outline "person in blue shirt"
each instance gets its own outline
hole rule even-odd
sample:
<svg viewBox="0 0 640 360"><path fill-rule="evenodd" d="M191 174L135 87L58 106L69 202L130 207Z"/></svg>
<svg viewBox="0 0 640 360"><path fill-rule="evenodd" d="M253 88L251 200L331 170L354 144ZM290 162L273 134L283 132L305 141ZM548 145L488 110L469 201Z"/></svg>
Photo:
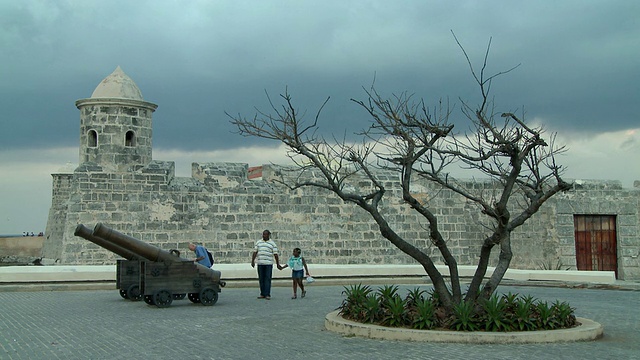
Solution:
<svg viewBox="0 0 640 360"><path fill-rule="evenodd" d="M212 265L209 259L206 248L204 246L198 245L191 243L189 243L188 248L195 253L196 257L192 260L208 268L210 268Z"/></svg>
<svg viewBox="0 0 640 360"><path fill-rule="evenodd" d="M301 249L296 247L293 251L293 255L289 258L288 263L283 266L279 267L279 270L289 267L292 271L292 278L293 294L292 299L297 299L297 288L300 287L301 293L301 297L304 298L306 294L302 280L306 271L306 276L310 276L308 268L305 259L301 255Z"/></svg>

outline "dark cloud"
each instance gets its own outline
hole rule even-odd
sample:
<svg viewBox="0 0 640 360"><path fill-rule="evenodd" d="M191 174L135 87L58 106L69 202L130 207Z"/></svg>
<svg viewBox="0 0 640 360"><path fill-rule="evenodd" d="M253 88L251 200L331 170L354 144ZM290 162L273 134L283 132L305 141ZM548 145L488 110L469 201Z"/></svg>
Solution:
<svg viewBox="0 0 640 360"><path fill-rule="evenodd" d="M478 95L464 57L450 33L453 29L479 71L489 38L493 38L487 71L489 75L521 64L517 69L495 80L492 89L498 105L512 112L525 107L528 119L538 118L561 131L598 132L638 127L640 28L636 19L640 11L637 1L594 2L574 1L455 2L407 1L327 2L266 1L249 5L233 1L179 4L136 1L83 2L46 2L26 1L0 4L0 39L4 45L0 58L0 102L3 130L0 134L1 148L77 146L79 115L73 101L90 96L97 84L119 65L138 84L146 100L160 105L154 117L154 146L172 149L224 149L259 140L238 137L224 112L252 117L256 107L268 111L265 90L275 99L287 87L298 108L313 116L326 97L332 96L321 118L321 132L351 133L367 126L367 115L348 99L362 99L375 76L377 88L386 95L406 91L433 104L439 99L478 101Z"/></svg>
<svg viewBox="0 0 640 360"><path fill-rule="evenodd" d="M252 117L256 108L269 110L265 90L275 100L287 87L297 108L312 118L326 97L331 96L319 122L321 134L350 134L367 126L367 114L348 99L363 99L374 78L379 92L387 96L405 91L434 105L440 98L456 103L460 98L474 105L480 98L464 57L451 33L453 29L479 72L488 42L493 39L485 74L493 74L521 64L517 69L496 79L491 87L499 111L526 111L527 119L539 121L558 132L558 141L570 148L561 162L568 167L568 178L619 179L629 187L639 176L628 164L638 162L638 101L640 73L640 2L633 0L593 1L576 0L496 1L335 0L193 1L118 0L102 1L71 0L61 1L19 0L0 2L0 191L0 230L4 233L45 230L51 191L50 173L73 169L78 158L79 114L74 101L89 97L99 83L119 65L138 84L145 99L159 105L154 117L154 159L175 160L178 174L189 175L191 161L237 161L258 164L285 158L281 151L264 147L270 143L237 135L224 112ZM462 125L460 112L454 111L453 122Z"/></svg>

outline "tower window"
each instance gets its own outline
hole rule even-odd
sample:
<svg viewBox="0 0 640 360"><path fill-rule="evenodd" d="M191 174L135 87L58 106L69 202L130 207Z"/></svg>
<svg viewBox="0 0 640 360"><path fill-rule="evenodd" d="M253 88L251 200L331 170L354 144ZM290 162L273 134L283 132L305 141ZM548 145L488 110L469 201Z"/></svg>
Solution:
<svg viewBox="0 0 640 360"><path fill-rule="evenodd" d="M125 135L125 146L130 147L136 146L136 144L135 133L132 131L127 131L127 133Z"/></svg>
<svg viewBox="0 0 640 360"><path fill-rule="evenodd" d="M88 146L91 147L97 147L97 143L98 141L97 136L97 132L94 130L89 130L87 135L88 137Z"/></svg>

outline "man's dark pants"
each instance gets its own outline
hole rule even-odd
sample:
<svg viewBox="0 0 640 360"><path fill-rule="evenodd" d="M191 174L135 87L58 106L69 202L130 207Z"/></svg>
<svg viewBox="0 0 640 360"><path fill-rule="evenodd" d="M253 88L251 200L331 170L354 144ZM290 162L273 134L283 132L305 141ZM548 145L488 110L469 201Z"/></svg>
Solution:
<svg viewBox="0 0 640 360"><path fill-rule="evenodd" d="M259 279L260 291L260 296L265 297L270 297L271 284L272 280L272 273L273 265L262 265L258 264L257 269Z"/></svg>

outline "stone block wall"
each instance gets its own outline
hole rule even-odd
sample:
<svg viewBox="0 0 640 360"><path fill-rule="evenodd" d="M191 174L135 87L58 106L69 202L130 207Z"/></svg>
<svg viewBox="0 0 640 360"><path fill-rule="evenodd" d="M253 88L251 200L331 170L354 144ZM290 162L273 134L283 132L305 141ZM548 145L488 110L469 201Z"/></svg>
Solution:
<svg viewBox="0 0 640 360"><path fill-rule="evenodd" d="M45 234L47 240L43 244L43 254L55 254L52 258L57 259L61 257L63 243L61 240L66 228L67 216L67 207L68 202L71 198L71 190L73 186L74 178L74 174L52 174L53 181L52 188L52 204L49 212Z"/></svg>
<svg viewBox="0 0 640 360"><path fill-rule="evenodd" d="M280 166L264 165L262 179L248 180L248 164L226 163L194 163L192 167L193 176L189 178L174 177L174 162L154 161L138 171L126 173L107 173L94 164L85 164L64 180L60 177L54 184L54 195L43 256L60 260L61 264L112 264L117 256L73 234L77 223L92 227L98 222L166 250L178 249L189 258L187 244L191 241L202 243L213 252L218 263L249 263L254 244L264 229L270 229L284 259L289 257L294 247L300 247L309 263L352 264L410 264L416 262L384 239L370 216L354 204L346 203L328 191L315 188L307 188L291 191L273 181L285 171ZM545 263L560 262L575 269L575 254L573 215L585 213L618 215L619 276L630 279L639 279L638 248L639 204L640 192L636 189L622 189L617 182L594 182L577 186L572 190L553 198L535 215L512 235L514 256L512 268L537 269ZM488 224L474 205L455 193L437 188L432 184L417 182L413 187L416 197L434 209L445 237L460 265L475 265ZM433 256L437 263L442 263L439 253L429 242L426 221L401 202L398 178L396 173L379 173L379 178L388 190L381 209L394 229L404 238ZM357 177L349 186L365 188L371 185ZM488 184L468 181L467 187L487 188Z"/></svg>

